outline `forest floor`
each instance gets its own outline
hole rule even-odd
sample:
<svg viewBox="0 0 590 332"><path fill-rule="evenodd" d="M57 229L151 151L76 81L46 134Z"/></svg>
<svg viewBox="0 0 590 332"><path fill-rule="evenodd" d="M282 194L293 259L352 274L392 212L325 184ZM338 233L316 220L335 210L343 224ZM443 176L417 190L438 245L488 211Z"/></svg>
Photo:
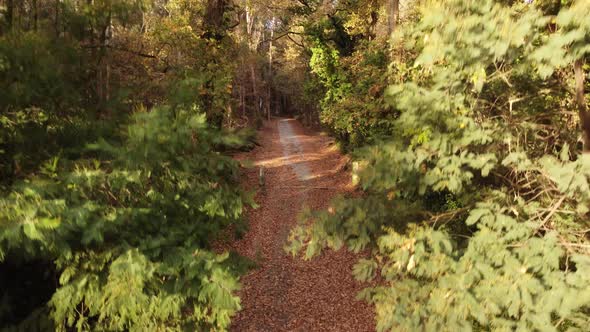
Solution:
<svg viewBox="0 0 590 332"><path fill-rule="evenodd" d="M241 279L243 287L239 294L242 300L242 309L233 320L231 331L371 331L375 329L372 307L365 302L357 301L354 296L363 288L352 276L352 268L358 257L344 250L324 252L321 256L311 261L291 257L283 249L290 231L297 223L297 216L305 206L315 209L327 209L331 199L340 194L353 194L349 172L346 170L347 158L339 153L331 138L303 127L296 120L278 118L268 122L259 133L260 146L252 151L235 156L239 160L252 162L254 167L246 169L243 179L244 185L249 190L257 189L256 201L261 207L247 211L249 228L244 237L229 245L231 249L257 262L258 266ZM265 186L259 189L259 167L265 168Z"/></svg>

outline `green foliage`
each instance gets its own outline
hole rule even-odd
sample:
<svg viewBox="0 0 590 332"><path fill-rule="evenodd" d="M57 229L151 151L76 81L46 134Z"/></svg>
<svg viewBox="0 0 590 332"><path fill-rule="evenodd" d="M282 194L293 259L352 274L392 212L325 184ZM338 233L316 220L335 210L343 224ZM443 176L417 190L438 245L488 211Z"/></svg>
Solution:
<svg viewBox="0 0 590 332"><path fill-rule="evenodd" d="M385 53L378 49L378 45L370 44L360 48L349 57L341 58L337 50L328 44L316 40L316 47L311 48L312 56L310 62L311 71L325 91L321 104L320 120L332 130L336 136L348 146L353 148L365 143L384 137L391 128L391 121L395 115L391 113L383 98L386 77L383 73L387 63Z"/></svg>
<svg viewBox="0 0 590 332"><path fill-rule="evenodd" d="M49 302L51 317L59 329L145 330L178 328L192 326L209 329L226 329L232 315L239 307L239 299L232 293L238 288L237 277L226 264L227 255L218 255L206 250L208 242L225 227L239 221L245 203L250 201L247 195L236 188L237 163L215 151L214 146L237 146L241 141L235 137L209 129L203 115L163 107L150 112L135 114L122 146L112 145L104 141L91 147L103 156L99 159L74 161L56 176L53 170L56 161L51 161L45 168L44 175L28 180L0 201L0 260L17 255L28 259L49 257L60 273L59 286Z"/></svg>
<svg viewBox="0 0 590 332"><path fill-rule="evenodd" d="M94 119L94 109L82 110L87 102L82 96L87 93L83 82L87 77L80 64L84 57L72 44L60 40L54 41L40 34L30 33L8 34L0 38L0 183L5 184L36 170L43 161L61 153L75 153L88 142L111 130L113 125Z"/></svg>
<svg viewBox="0 0 590 332"><path fill-rule="evenodd" d="M590 23L585 15L590 9L590 4L586 1L575 1L571 6L560 11L555 19L555 23L559 26L559 33L553 34L546 38L545 43L534 52L531 57L539 63L539 73L544 77L551 75L555 69L566 66L574 61L585 57L590 54Z"/></svg>
<svg viewBox="0 0 590 332"><path fill-rule="evenodd" d="M253 266L240 256L212 252L209 245L231 224L238 231L246 228L241 218L244 207L253 203L251 195L238 188L238 163L223 153L251 147L255 141L254 132L223 129L231 117L237 45L221 24L219 39L206 37L206 12L213 3L199 0L177 0L162 2L138 0L113 1L107 0L27 1L15 2L12 22L5 21L6 7L0 9L0 200L0 326L18 330L100 331L145 330L226 330L240 303L236 295L239 275Z"/></svg>
<svg viewBox="0 0 590 332"><path fill-rule="evenodd" d="M0 98L2 102L0 106L4 112L9 107L14 110L20 108L34 106L44 109L52 109L56 108L61 111L66 110L77 102L78 96L74 88L75 78L80 76L76 63L79 57L75 49L65 43L51 41L38 34L26 33L9 35L0 39Z"/></svg>
<svg viewBox="0 0 590 332"><path fill-rule="evenodd" d="M574 1L570 8L565 4L557 16L558 31L549 33L551 19L534 5L496 1L430 1L421 8L420 19L395 35L393 54L410 54L393 58L385 99L395 112L388 122L386 138L356 151L354 156L362 162L361 184L366 193L362 199L337 199L328 211L306 212L299 226L292 231L287 250L294 255L301 253L309 260L326 248L339 249L344 246L353 252L370 251L370 257L359 260L353 272L357 280L371 283L358 297L375 305L378 331L469 331L473 330L528 331L585 330L590 323L590 258L590 245L587 236L590 187L590 158L579 153L577 121L569 88L571 74L561 69L585 56L590 30L582 13L587 12L587 1ZM356 75L342 70L346 78ZM325 106L323 112L335 112Z"/></svg>

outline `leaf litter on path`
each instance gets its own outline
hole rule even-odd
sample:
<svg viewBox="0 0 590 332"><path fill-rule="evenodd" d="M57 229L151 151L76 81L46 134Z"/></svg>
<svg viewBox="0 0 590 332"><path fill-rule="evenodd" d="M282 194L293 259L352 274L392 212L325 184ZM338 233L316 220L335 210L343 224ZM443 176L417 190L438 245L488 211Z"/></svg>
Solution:
<svg viewBox="0 0 590 332"><path fill-rule="evenodd" d="M304 129L297 121L290 119L275 119L266 123L260 134L260 146L249 152L238 155L237 159L251 161L255 166L245 171L243 183L246 188L253 190L259 186L259 168L264 167L264 188L259 189L256 198L259 208L248 210L249 231L242 238L226 245L229 249L258 262L258 267L241 278L242 289L239 293L242 303L242 309L232 320L231 331L375 331L373 307L354 298L363 286L353 279L352 270L358 256L345 251L327 251L310 262L288 256L283 249L290 231L297 223L297 216L305 206L315 209L328 209L330 200L340 194L352 193L350 174L344 170L348 159L334 148L330 137Z"/></svg>

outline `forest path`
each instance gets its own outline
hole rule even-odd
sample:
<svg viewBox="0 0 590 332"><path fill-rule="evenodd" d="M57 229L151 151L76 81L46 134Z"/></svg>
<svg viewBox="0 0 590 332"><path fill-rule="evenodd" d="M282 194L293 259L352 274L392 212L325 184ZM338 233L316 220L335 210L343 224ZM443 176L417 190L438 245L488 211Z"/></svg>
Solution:
<svg viewBox="0 0 590 332"><path fill-rule="evenodd" d="M244 179L245 186L250 189L257 188L259 167L265 167L265 188L255 196L260 208L248 211L249 230L244 237L230 246L239 253L259 262L259 266L241 279L243 287L239 294L242 300L242 310L234 317L231 331L374 331L374 316L371 306L354 298L362 288L353 278L351 273L356 257L344 250L336 252L326 250L322 256L310 261L290 257L283 249L290 231L296 224L296 218L305 205L314 209L327 208L330 200L335 196L350 191L350 175L344 169L346 160L331 143L333 139L305 129L294 119L275 119L266 123L259 135L260 147L235 157L240 160L250 160L256 167L247 170Z"/></svg>

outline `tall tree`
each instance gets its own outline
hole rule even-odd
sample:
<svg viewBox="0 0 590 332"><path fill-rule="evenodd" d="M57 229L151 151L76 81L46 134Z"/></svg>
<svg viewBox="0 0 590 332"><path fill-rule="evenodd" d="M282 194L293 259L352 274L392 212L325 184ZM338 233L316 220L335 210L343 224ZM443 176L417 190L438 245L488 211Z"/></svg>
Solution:
<svg viewBox="0 0 590 332"><path fill-rule="evenodd" d="M39 12L38 1L39 0L33 0L32 4L33 16L33 27L34 31L38 31Z"/></svg>
<svg viewBox="0 0 590 332"><path fill-rule="evenodd" d="M7 0L6 17L7 25L9 30L12 29L14 21L14 0Z"/></svg>
<svg viewBox="0 0 590 332"><path fill-rule="evenodd" d="M399 0L388 0L388 35L391 36L391 34L395 32L399 19L399 12L400 8L399 7L400 3Z"/></svg>
<svg viewBox="0 0 590 332"><path fill-rule="evenodd" d="M576 103L578 110L581 126L583 134L584 146L584 150L588 153L590 153L590 113L587 108L587 102L585 96L585 89L586 75L584 69L584 59L577 59L574 63L575 96Z"/></svg>

